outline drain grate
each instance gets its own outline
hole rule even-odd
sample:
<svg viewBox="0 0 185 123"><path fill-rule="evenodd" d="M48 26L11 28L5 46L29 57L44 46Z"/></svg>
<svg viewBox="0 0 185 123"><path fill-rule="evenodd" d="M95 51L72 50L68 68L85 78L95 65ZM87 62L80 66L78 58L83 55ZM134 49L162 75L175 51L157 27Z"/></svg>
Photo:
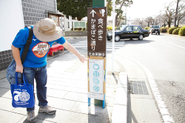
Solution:
<svg viewBox="0 0 185 123"><path fill-rule="evenodd" d="M146 86L145 81L130 81L130 85L131 93L134 94L148 95L147 87Z"/></svg>

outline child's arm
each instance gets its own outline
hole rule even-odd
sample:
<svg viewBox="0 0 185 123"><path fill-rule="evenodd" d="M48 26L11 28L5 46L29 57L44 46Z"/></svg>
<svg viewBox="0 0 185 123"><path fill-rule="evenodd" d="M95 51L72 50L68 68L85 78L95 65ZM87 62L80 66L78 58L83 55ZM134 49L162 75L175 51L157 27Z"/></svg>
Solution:
<svg viewBox="0 0 185 123"><path fill-rule="evenodd" d="M72 53L76 55L79 59L80 61L84 63L84 61L86 61L88 60L84 57L86 56L81 55L76 49L76 48L71 45L71 44L66 41L63 45L64 47Z"/></svg>

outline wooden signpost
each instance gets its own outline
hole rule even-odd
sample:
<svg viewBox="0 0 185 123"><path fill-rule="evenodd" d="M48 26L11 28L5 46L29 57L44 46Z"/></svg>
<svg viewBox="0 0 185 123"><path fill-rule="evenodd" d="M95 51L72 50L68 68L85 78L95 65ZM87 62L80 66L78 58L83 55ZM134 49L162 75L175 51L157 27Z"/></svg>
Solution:
<svg viewBox="0 0 185 123"><path fill-rule="evenodd" d="M105 104L106 84L106 38L107 16L106 7L99 7L97 8L89 7L87 12L88 20L88 61L88 104L90 107L90 99L92 98L103 101L102 106L104 108L105 108Z"/></svg>

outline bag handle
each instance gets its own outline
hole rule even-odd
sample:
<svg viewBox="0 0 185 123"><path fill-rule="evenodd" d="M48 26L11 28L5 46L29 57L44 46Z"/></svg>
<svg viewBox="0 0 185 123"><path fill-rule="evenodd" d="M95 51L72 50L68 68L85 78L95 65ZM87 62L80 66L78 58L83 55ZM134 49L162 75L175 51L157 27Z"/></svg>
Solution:
<svg viewBox="0 0 185 123"><path fill-rule="evenodd" d="M29 86L31 84L29 84L25 74L23 73L22 72L23 76L23 80L26 85Z"/></svg>
<svg viewBox="0 0 185 123"><path fill-rule="evenodd" d="M23 77L23 84L25 85L29 85L28 81L24 73L21 73ZM16 79L15 85L18 85L18 73L20 72L16 72L15 77L15 81Z"/></svg>

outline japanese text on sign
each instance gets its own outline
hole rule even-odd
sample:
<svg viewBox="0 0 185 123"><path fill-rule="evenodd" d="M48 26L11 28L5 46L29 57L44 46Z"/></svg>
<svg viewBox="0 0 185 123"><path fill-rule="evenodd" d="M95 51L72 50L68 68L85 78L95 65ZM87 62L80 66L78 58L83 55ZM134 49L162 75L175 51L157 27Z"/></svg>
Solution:
<svg viewBox="0 0 185 123"><path fill-rule="evenodd" d="M102 7L104 8L88 8L88 55L97 56L101 56L105 57L106 53L106 24L107 20L106 15L106 7Z"/></svg>

